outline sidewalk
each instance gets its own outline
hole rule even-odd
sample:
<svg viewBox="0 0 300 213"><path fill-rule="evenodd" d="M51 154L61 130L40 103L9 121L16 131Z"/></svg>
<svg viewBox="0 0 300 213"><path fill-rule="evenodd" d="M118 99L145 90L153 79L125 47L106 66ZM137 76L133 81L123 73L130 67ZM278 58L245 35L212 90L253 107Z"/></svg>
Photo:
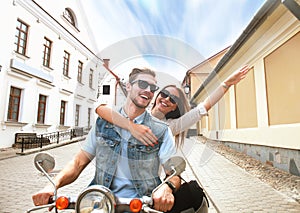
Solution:
<svg viewBox="0 0 300 213"><path fill-rule="evenodd" d="M212 201L219 212L281 212L300 212L300 204L283 194L275 190L270 186L251 175L219 154L210 149L202 143L193 138L187 138L184 150L185 155L192 169L195 173L199 181L204 188L207 194Z"/></svg>
<svg viewBox="0 0 300 213"><path fill-rule="evenodd" d="M16 153L20 151L20 149L10 148L1 148L0 151L0 160L7 159L12 157L16 157L17 155Z"/></svg>

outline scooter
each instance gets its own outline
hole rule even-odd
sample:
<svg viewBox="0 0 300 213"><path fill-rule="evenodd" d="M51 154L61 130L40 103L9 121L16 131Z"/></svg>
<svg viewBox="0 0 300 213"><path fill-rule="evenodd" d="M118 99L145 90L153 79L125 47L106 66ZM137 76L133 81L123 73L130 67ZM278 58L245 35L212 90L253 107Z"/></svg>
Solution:
<svg viewBox="0 0 300 213"><path fill-rule="evenodd" d="M77 213L113 213L130 212L163 213L152 208L153 204L153 198L145 195L141 198L122 198L116 197L110 189L101 185L93 185L88 187L79 194L78 197L61 196L57 196L57 189L54 190L54 195L52 198L50 203L46 205L38 206L31 208L26 211L28 213L46 208L54 208L55 212L62 210L71 209ZM36 155L34 159L34 164L37 169L45 175L55 188L55 184L49 174L53 169L55 165L55 160L53 156L46 152L41 152ZM168 177L152 191L152 194L175 175L180 175L185 170L186 164L185 160L181 156L176 156L169 159L164 166Z"/></svg>

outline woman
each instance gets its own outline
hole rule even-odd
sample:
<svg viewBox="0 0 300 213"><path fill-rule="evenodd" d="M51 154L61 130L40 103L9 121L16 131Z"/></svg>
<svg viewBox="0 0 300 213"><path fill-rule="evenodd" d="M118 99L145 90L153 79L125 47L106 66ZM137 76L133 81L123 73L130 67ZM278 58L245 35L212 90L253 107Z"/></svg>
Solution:
<svg viewBox="0 0 300 213"><path fill-rule="evenodd" d="M188 102L182 90L174 85L165 86L158 94L155 99L151 112L154 117L167 122L175 138L176 146L179 147L183 145L186 130L200 120L203 116L207 115L207 112L219 101L232 85L236 84L245 77L250 68L246 65L232 74L208 97L201 103L194 108L190 110ZM150 129L145 126L137 124L127 119L117 112L114 111L105 105L101 105L96 108L96 113L102 118L131 132L132 135L144 144L153 146L157 139L155 135L153 135Z"/></svg>

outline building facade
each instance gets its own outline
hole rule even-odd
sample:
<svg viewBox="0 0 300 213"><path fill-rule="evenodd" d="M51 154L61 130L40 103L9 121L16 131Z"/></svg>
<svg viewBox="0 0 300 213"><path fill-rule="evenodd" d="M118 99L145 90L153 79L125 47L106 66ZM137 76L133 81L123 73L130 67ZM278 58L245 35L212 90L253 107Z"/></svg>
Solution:
<svg viewBox="0 0 300 213"><path fill-rule="evenodd" d="M208 117L199 122L198 133L208 138L222 141L229 146L254 157L262 162L267 163L296 175L300 176L300 101L299 97L300 85L300 21L284 3L280 1L268 0L261 8L238 39L215 66L213 72L208 77L192 95L191 102L198 103L205 99L229 74L247 63L251 68L246 78L227 92L220 102L211 109ZM291 1L299 6L299 1Z"/></svg>
<svg viewBox="0 0 300 213"><path fill-rule="evenodd" d="M190 99L191 95L195 94L199 87L212 72L213 72L214 68L224 55L229 49L231 47L226 48L198 64L187 71L181 86L185 89L184 90L186 94L188 99ZM187 137L194 136L200 134L199 131L199 122L189 128L187 135ZM193 107L195 106L190 106Z"/></svg>
<svg viewBox="0 0 300 213"><path fill-rule="evenodd" d="M1 2L2 9L5 13L0 20L2 32L0 43L1 48L0 53L0 105L0 135L1 139L0 148L13 146L16 133L25 132L40 134L64 130L75 127L84 127L88 128L95 122L95 115L94 110L98 92L98 84L106 71L102 65L103 61L92 48L94 46L89 36L89 32L86 26L85 19L78 1L61 1L55 0L50 2L43 0L13 0Z"/></svg>

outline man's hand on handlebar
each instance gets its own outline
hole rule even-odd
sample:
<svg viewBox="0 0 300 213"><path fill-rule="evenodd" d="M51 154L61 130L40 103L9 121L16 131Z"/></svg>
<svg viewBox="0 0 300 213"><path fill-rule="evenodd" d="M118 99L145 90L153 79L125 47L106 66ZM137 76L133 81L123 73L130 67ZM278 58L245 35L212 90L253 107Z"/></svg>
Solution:
<svg viewBox="0 0 300 213"><path fill-rule="evenodd" d="M161 211L166 212L172 209L173 206L175 201L174 195L172 194L172 190L167 184L163 184L159 189L154 192L152 196L154 204L154 209Z"/></svg>
<svg viewBox="0 0 300 213"><path fill-rule="evenodd" d="M49 202L51 198L54 195L53 188L52 186L46 186L46 187L32 196L32 199L35 206L39 206L49 204Z"/></svg>

